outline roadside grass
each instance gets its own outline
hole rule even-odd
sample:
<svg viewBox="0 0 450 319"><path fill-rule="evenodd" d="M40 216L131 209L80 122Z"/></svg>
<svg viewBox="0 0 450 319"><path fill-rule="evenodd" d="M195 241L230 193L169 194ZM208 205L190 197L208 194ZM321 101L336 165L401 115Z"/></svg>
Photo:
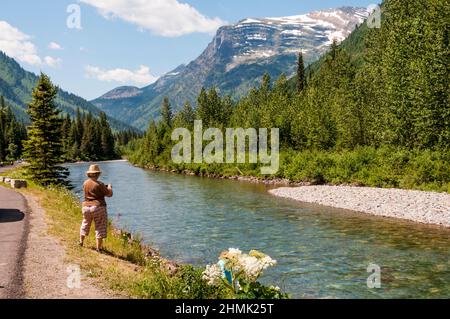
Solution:
<svg viewBox="0 0 450 319"><path fill-rule="evenodd" d="M79 229L81 222L81 206L78 199L69 190L62 188L47 188L28 181L28 188L18 190L27 197L32 196L45 211L49 235L54 236L65 246L67 263L80 265L84 275L93 278L98 285L117 293L118 297L131 298L170 299L212 299L229 297L224 290L209 286L202 278L202 270L189 265L176 265L160 257L150 248L144 245L140 236L134 236L128 232L117 229L112 226L108 227L108 236L104 245L106 252L102 254L95 252L95 240L93 231L86 240L84 247L78 247L79 235ZM23 178L24 174L23 169L16 169L2 174L14 178Z"/></svg>

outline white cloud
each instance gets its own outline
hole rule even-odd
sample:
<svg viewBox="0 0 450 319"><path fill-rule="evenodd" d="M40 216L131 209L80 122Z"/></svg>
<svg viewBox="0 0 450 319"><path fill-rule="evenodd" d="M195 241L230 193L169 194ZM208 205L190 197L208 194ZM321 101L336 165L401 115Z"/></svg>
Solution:
<svg viewBox="0 0 450 319"><path fill-rule="evenodd" d="M60 58L54 58L50 56L46 56L44 59L45 64L51 67L57 67L61 65L62 61Z"/></svg>
<svg viewBox="0 0 450 319"><path fill-rule="evenodd" d="M30 41L31 37L12 26L7 21L0 21L0 49L7 55L18 60L18 61L37 66L46 65L54 67L61 63L61 59L50 57L41 58L38 54L35 45Z"/></svg>
<svg viewBox="0 0 450 319"><path fill-rule="evenodd" d="M48 46L49 49L54 50L61 50L63 49L61 45L55 42L50 42Z"/></svg>
<svg viewBox="0 0 450 319"><path fill-rule="evenodd" d="M213 33L221 26L226 23L219 18L209 18L203 15L190 5L185 3L181 3L176 0L79 0L82 2L92 6L98 9L101 15L108 19L117 17L136 25L141 29L146 29L151 31L155 34L168 37L175 37L197 32L206 33Z"/></svg>
<svg viewBox="0 0 450 319"><path fill-rule="evenodd" d="M155 82L158 78L154 76L150 73L150 70L147 66L141 65L138 70L134 71L126 69L117 68L115 69L105 70L98 67L89 65L85 68L86 72L86 76L89 78L94 78L100 81L107 82L115 82L133 84L144 85L148 85Z"/></svg>

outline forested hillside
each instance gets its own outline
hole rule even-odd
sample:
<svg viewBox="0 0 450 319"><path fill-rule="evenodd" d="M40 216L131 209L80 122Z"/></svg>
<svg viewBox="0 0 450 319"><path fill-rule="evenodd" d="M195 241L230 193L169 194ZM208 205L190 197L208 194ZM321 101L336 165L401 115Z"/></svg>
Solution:
<svg viewBox="0 0 450 319"><path fill-rule="evenodd" d="M192 170L199 174L258 174L255 165L227 165L174 165L170 159L171 146L170 134L173 127L192 127L193 119L202 119L205 127L275 127L280 128L282 148L282 166L277 176L293 180L320 183L353 183L378 186L449 190L450 172L450 152L449 53L448 33L450 20L448 16L449 0L409 1L388 0L383 3L382 29L372 29L362 26L342 45L333 44L331 49L303 80L306 85L300 90L292 90L293 85L283 76L272 83L267 75L262 85L234 104L229 97L219 97L215 89L200 92L196 109L186 105L184 110L172 117L168 111L168 100L164 104L163 121L152 123L144 139L133 145L135 151L131 156L132 161L145 166L157 166Z"/></svg>
<svg viewBox="0 0 450 319"><path fill-rule="evenodd" d="M300 15L272 18L255 18L243 19L236 24L220 27L209 45L199 57L186 65L182 65L171 71L149 86L140 89L135 87L122 87L115 89L91 102L113 117L121 119L141 129L147 129L150 118L159 119L159 107L165 97L169 97L174 110L180 110L186 100L193 104L202 87L215 87L223 95L228 94L237 99L248 94L252 87L260 84L265 73L275 78L284 73L290 76L295 73L295 63L297 50L301 47L307 64L317 60L328 49L334 38L342 40L364 21L368 14L366 8L342 7L341 8L322 10Z"/></svg>
<svg viewBox="0 0 450 319"><path fill-rule="evenodd" d="M38 77L34 74L23 69L17 62L0 51L0 93L11 108L16 116L21 120L28 121L28 117L26 113L27 105L31 100L31 93L38 81ZM85 113L91 113L99 117L101 111L91 103L78 96L67 92L59 88L56 100L56 104L62 112L71 116L75 116L78 108ZM118 131L131 128L131 127L111 117L107 117L113 128Z"/></svg>

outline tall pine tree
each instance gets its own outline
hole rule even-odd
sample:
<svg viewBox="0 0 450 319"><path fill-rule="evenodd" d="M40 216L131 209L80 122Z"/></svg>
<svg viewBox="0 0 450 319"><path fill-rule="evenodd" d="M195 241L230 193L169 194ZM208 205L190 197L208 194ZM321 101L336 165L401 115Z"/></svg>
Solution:
<svg viewBox="0 0 450 319"><path fill-rule="evenodd" d="M62 161L63 151L61 133L60 135L61 121L58 110L56 107L54 101L58 90L53 85L47 75L41 73L38 83L32 94L32 101L28 106L28 113L30 117L31 123L28 129L28 139L24 146L25 154L28 164L28 173L31 178L42 185L67 185L68 170L58 164Z"/></svg>
<svg viewBox="0 0 450 319"><path fill-rule="evenodd" d="M301 94L300 93L305 89L306 78L305 77L305 68L303 56L303 52L301 51L298 56L297 73L297 93Z"/></svg>

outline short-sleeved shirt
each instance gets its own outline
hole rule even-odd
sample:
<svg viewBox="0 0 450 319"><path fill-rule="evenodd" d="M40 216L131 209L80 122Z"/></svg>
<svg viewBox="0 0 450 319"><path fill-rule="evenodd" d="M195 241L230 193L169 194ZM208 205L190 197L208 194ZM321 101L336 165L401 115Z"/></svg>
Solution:
<svg viewBox="0 0 450 319"><path fill-rule="evenodd" d="M89 179L84 182L83 186L84 194L84 200L83 205L84 207L91 206L107 206L105 199L105 196L110 193L106 185L98 181L96 181Z"/></svg>

